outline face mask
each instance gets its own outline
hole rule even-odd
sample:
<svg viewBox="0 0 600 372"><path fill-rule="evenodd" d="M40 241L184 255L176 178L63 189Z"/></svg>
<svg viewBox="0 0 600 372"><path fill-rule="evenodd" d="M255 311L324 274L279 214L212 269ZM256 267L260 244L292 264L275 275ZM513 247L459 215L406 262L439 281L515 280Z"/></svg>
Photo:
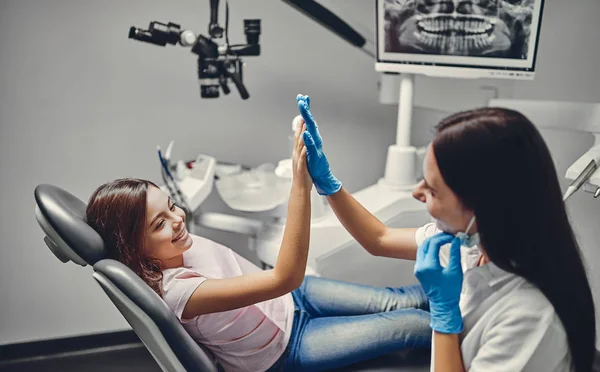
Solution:
<svg viewBox="0 0 600 372"><path fill-rule="evenodd" d="M475 216L473 216L470 221L465 232L459 232L454 235L459 238L461 241L463 246L469 247L469 248L479 244L480 240L479 233L477 233L470 235L468 233L472 226L475 221Z"/></svg>

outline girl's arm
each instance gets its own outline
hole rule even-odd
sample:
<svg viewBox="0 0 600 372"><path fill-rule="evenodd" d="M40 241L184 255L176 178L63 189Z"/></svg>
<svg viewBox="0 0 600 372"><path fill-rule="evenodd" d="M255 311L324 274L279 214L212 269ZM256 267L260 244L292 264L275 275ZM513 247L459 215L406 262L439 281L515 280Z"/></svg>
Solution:
<svg viewBox="0 0 600 372"><path fill-rule="evenodd" d="M293 178L288 207L288 215L281 246L276 264L273 269L226 279L209 279L203 282L194 292L189 299L182 314L183 318L189 319L202 314L232 310L276 298L290 292L301 285L306 268L310 236L310 224L311 214L310 195L312 184L306 165L306 151L301 134L305 127L299 126L295 134L294 149L292 157L293 169Z"/></svg>

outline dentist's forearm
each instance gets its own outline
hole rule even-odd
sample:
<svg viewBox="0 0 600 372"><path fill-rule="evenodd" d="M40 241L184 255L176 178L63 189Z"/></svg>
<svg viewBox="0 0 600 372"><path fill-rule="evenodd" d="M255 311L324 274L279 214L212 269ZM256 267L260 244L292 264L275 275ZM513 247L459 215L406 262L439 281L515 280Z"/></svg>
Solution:
<svg viewBox="0 0 600 372"><path fill-rule="evenodd" d="M458 334L446 334L434 332L435 352L434 356L435 362L435 372L465 372L460 346Z"/></svg>
<svg viewBox="0 0 600 372"><path fill-rule="evenodd" d="M377 254L379 244L381 237L385 234L387 227L365 208L343 187L337 192L327 197L328 201L339 220L346 229L366 250L372 254Z"/></svg>

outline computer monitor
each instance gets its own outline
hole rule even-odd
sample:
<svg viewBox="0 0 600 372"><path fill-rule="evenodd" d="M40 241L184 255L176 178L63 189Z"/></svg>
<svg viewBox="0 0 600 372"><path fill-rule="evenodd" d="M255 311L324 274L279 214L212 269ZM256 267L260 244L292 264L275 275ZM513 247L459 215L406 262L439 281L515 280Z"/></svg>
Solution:
<svg viewBox="0 0 600 372"><path fill-rule="evenodd" d="M532 80L534 76L537 50L544 0L376 0L376 37L377 51L376 70L386 72L412 73L440 77L477 78L499 78Z"/></svg>

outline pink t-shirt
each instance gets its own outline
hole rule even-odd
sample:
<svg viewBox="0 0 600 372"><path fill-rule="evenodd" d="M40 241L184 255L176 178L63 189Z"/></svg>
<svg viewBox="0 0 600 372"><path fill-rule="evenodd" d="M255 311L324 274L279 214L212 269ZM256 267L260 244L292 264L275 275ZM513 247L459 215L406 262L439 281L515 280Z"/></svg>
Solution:
<svg viewBox="0 0 600 372"><path fill-rule="evenodd" d="M164 300L179 319L189 334L198 342L210 349L226 371L265 371L277 361L288 345L293 322L294 310L294 303L290 293L277 298L235 310L208 314L182 320L182 312L193 291L207 279L223 279L260 271L261 269L226 247L204 238L192 234L193 244L183 255L184 267L163 270L163 280Z"/></svg>

